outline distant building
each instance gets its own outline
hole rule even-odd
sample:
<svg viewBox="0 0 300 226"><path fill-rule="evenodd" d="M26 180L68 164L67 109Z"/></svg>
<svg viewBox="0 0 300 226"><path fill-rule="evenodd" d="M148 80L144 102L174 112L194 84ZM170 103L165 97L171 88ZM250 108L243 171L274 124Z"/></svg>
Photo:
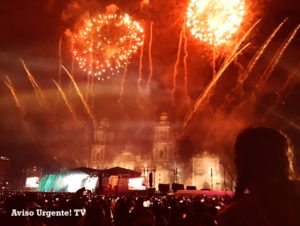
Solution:
<svg viewBox="0 0 300 226"><path fill-rule="evenodd" d="M192 159L192 181L193 185L195 185L199 188L204 189L219 190L223 189L223 179L220 170L220 165L218 156L210 155L208 153L204 152L203 154L194 156Z"/></svg>
<svg viewBox="0 0 300 226"><path fill-rule="evenodd" d="M9 185L9 174L11 163L10 164L10 159L6 157L0 156L0 188L7 188Z"/></svg>
<svg viewBox="0 0 300 226"><path fill-rule="evenodd" d="M124 150L122 150L120 154L116 156L112 164L114 168L115 167L121 167L132 170L140 171L140 168L141 156L135 154L135 146L131 143L127 143L125 146Z"/></svg>
<svg viewBox="0 0 300 226"><path fill-rule="evenodd" d="M152 155L153 153L152 160L152 167L154 170L153 178L154 176L154 186L158 186L159 183L167 184L175 182L175 158L175 142L172 136L171 126L168 117L168 113L162 113L160 116L160 121L155 125L154 130L153 148Z"/></svg>
<svg viewBox="0 0 300 226"><path fill-rule="evenodd" d="M127 142L122 150L115 150L113 143L114 139L113 132L110 127L109 122L106 118L101 121L99 126L94 130L94 143L91 150L91 157L89 163L89 167L96 169L105 169L113 167L121 167L141 172L143 177L147 178L147 183L148 187L153 187L158 188L159 184L183 183L186 185L193 185L200 189L207 189L222 190L224 184L220 167L219 158L206 153L195 155L187 162L176 162L176 151L174 131L169 120L167 113L161 113L159 120L153 127L153 143L151 152L147 153L141 152L138 148L137 144L133 141Z"/></svg>
<svg viewBox="0 0 300 226"><path fill-rule="evenodd" d="M159 183L168 183L175 182L169 178L174 178L174 166L175 162L174 153L174 141L172 137L171 125L170 124L167 113L161 113L159 122L154 126L153 131L154 135L152 152L150 158L144 159L141 153L137 152L134 142L128 142L122 151L117 152L113 147L113 133L110 128L109 122L106 118L101 120L99 127L94 130L94 142L92 146L89 167L97 169L103 169L118 166L142 172L143 176L149 178L150 174L152 174L152 180L150 185L154 186L158 186Z"/></svg>
<svg viewBox="0 0 300 226"><path fill-rule="evenodd" d="M110 129L110 125L108 119L104 118L100 123L99 127L95 129L94 134L94 142L92 146L90 161L90 162L89 166L93 168L100 169L108 168L110 167L112 162L111 149L113 138L113 134L111 130Z"/></svg>

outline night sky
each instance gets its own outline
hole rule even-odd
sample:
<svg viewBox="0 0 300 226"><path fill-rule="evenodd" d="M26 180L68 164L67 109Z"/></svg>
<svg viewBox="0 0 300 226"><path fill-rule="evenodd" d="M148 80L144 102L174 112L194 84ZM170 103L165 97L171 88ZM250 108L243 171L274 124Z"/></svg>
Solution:
<svg viewBox="0 0 300 226"><path fill-rule="evenodd" d="M66 74L61 72L62 86L76 112L77 118L72 117L58 93L52 79L59 80L59 40L62 40L61 61L70 70L72 61L70 49L70 32L75 32L83 18L101 12L105 12L108 5L116 4L121 12L127 12L145 27L145 40L142 87L145 87L149 72L148 56L149 28L150 21L154 21L152 54L153 60L153 76L150 92L140 95L137 84L139 53L132 57L124 87L124 93L119 103L121 76L117 76L108 81L95 83L94 101L87 100L98 121L105 116L109 119L116 134L115 149L120 151L126 142L135 142L139 151L145 152L151 149L152 130L153 123L158 120L160 112L168 112L175 129L174 136L178 137L182 130L181 126L185 116L191 108L184 97L184 86L183 55L181 56L178 71L177 87L174 104L171 97L173 72L176 59L178 42L187 2L178 0L150 1L151 5L142 7L141 1L124 1L92 0L88 1L50 0L39 1L27 0L2 2L0 8L0 117L0 154L10 157L17 166L39 165L46 168L66 166L85 165L88 158L91 142L92 123ZM239 33L239 38L261 17L261 21L244 43L252 43L235 61L224 74L207 100L194 118L188 132L198 151L206 150L212 153L216 153L225 161L232 162L232 145L237 133L248 126L261 124L280 129L287 133L292 139L296 154L296 163L300 163L300 96L299 73L296 69L300 61L300 33L296 36L285 52L282 58L270 77L263 86L255 90L257 82L277 50L300 21L300 1L259 0L252 3L248 0L246 18ZM188 93L193 103L203 92L212 78L211 61L211 50L209 46L196 40L188 32ZM244 71L248 63L260 46L283 19L289 17L288 21L276 36L259 61L241 89L233 90L237 83L238 76ZM40 86L46 99L46 109L41 107L19 59L23 59ZM10 77L23 109L18 108L4 83L5 75ZM74 76L84 94L86 93L87 76L79 70L75 62ZM228 51L217 59L217 69L221 64ZM285 83L287 89L281 90Z"/></svg>

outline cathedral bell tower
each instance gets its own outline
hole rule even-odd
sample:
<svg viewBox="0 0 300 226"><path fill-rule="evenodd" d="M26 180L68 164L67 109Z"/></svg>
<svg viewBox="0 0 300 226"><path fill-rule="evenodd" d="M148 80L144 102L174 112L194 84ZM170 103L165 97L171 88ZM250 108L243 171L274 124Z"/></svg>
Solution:
<svg viewBox="0 0 300 226"><path fill-rule="evenodd" d="M90 167L100 169L106 168L110 167L111 162L111 158L109 150L110 147L112 142L113 136L112 132L110 131L110 127L108 119L105 118L101 120L100 124L94 131L94 141L92 146L90 162Z"/></svg>
<svg viewBox="0 0 300 226"><path fill-rule="evenodd" d="M158 124L155 126L154 131L153 155L153 161L162 163L171 161L172 157L171 151L172 147L171 128L170 124L168 120L168 114L163 112L160 116L160 120Z"/></svg>
<svg viewBox="0 0 300 226"><path fill-rule="evenodd" d="M156 187L161 183L168 184L171 182L172 174L172 170L174 170L174 159L175 161L174 152L174 143L171 134L171 126L168 117L168 113L161 113L159 121L154 128L154 134L153 147L152 156L153 166L155 170L154 183Z"/></svg>

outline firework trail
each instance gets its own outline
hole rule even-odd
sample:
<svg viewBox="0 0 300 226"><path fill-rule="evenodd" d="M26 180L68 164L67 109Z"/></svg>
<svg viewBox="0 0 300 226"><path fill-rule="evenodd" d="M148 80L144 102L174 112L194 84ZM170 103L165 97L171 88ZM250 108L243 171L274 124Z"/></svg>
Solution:
<svg viewBox="0 0 300 226"><path fill-rule="evenodd" d="M143 39L143 43L141 47L140 53L139 64L139 71L137 84L138 86L139 92L142 93L142 89L141 85L142 77L143 64L143 60L144 44L144 36Z"/></svg>
<svg viewBox="0 0 300 226"><path fill-rule="evenodd" d="M58 70L58 83L61 84L61 66L60 66L62 63L62 37L60 37L58 45L58 67L59 65ZM55 109L54 107L55 111L56 111L58 99L59 99L59 93L57 93L56 103L55 104Z"/></svg>
<svg viewBox="0 0 300 226"><path fill-rule="evenodd" d="M295 37L297 33L300 28L300 23L291 33L286 40L277 51L274 56L270 63L267 67L264 73L261 78L257 84L256 88L257 92L268 80L281 59L287 48Z"/></svg>
<svg viewBox="0 0 300 226"><path fill-rule="evenodd" d="M94 101L95 95L94 82L95 76L89 76L93 74L88 73L87 94L86 92L86 102L89 103L89 98L91 102L91 107L94 108ZM92 52L90 54L91 62L94 62L96 60L93 52L95 51L93 49ZM91 73L94 69L94 67L93 63L90 63L90 67L89 70ZM91 43L94 43L94 39L92 37L91 39Z"/></svg>
<svg viewBox="0 0 300 226"><path fill-rule="evenodd" d="M145 97L145 90L143 90L143 88L141 84L143 75L143 63L144 51L144 47L145 35L143 38L143 45L141 47L139 61L139 71L137 84L139 92L139 96L138 94L136 102L138 106L143 113L144 114L146 114L146 110L144 105ZM149 57L151 54L150 52ZM146 90L147 93L148 90ZM145 88L147 89L147 87ZM152 63L152 60L151 61Z"/></svg>
<svg viewBox="0 0 300 226"><path fill-rule="evenodd" d="M74 68L75 60L76 60L74 55L72 55L72 57L71 66L70 73L73 77L74 73ZM72 41L71 48L72 54L74 51L74 39L72 36ZM60 67L61 69L61 65L62 65L61 63Z"/></svg>
<svg viewBox="0 0 300 226"><path fill-rule="evenodd" d="M153 66L152 55L152 51L153 35L153 22L151 22L150 25L150 30L149 47L148 51L149 65L149 75L147 83L147 92L150 91L150 86L153 74Z"/></svg>
<svg viewBox="0 0 300 226"><path fill-rule="evenodd" d="M236 86L232 89L232 91L226 94L225 100L226 100L220 108L220 109L224 107L227 103L233 101L234 98L236 98L236 92L239 91L242 86L252 71L258 61L264 53L267 48L272 41L273 39L280 30L284 24L287 20L286 18L285 20L276 27L272 33L267 39L260 47L248 64L247 68L246 69L241 75L237 82ZM258 22L254 25L256 26L256 24L260 21L256 21Z"/></svg>
<svg viewBox="0 0 300 226"><path fill-rule="evenodd" d="M9 90L15 102L17 108L19 108L23 116L25 115L25 110L23 106L21 104L12 83L8 75L7 77L6 75L4 83L5 83L5 84Z"/></svg>
<svg viewBox="0 0 300 226"><path fill-rule="evenodd" d="M292 180L299 179L296 177L294 165L294 161L295 157L294 152L290 146L287 151L288 160L289 164L289 179Z"/></svg>
<svg viewBox="0 0 300 226"><path fill-rule="evenodd" d="M274 116L280 119L285 122L285 123L289 125L295 129L299 131L300 131L300 126L291 120L286 118L277 112L273 111L272 114Z"/></svg>
<svg viewBox="0 0 300 226"><path fill-rule="evenodd" d="M235 48L234 53L226 60L225 61L218 72L217 71L216 75L209 84L203 93L198 99L195 104L192 110L187 115L184 121L183 125L184 131L184 135L186 132L187 126L194 116L198 111L202 105L204 101L207 97L211 93L213 88L214 88L218 81L222 76L224 72L228 67L236 58L239 55L251 44L249 43L248 43L239 50L237 52L237 48ZM241 42L237 45L239 46Z"/></svg>
<svg viewBox="0 0 300 226"><path fill-rule="evenodd" d="M285 98L283 96L284 93L286 98L287 97L292 89L293 89L293 84L295 84L295 83L297 79L297 78L294 77L290 75L285 82L280 90L276 92L276 98L277 96L276 101L274 107L275 108L280 104L282 103Z"/></svg>
<svg viewBox="0 0 300 226"><path fill-rule="evenodd" d="M182 27L182 29L180 33L179 41L178 45L178 49L176 61L174 66L173 81L172 98L174 106L175 104L175 95L177 87L177 79L179 63L180 63L181 50L183 38L183 34L185 25L185 22Z"/></svg>
<svg viewBox="0 0 300 226"><path fill-rule="evenodd" d="M61 84L61 66L59 65L62 65L62 38L61 36L59 40L58 51L59 62L58 75L58 83Z"/></svg>
<svg viewBox="0 0 300 226"><path fill-rule="evenodd" d="M213 77L217 76L216 75L216 62L217 58L216 53L216 48L214 45L212 48L212 67Z"/></svg>
<svg viewBox="0 0 300 226"><path fill-rule="evenodd" d="M184 128L186 128L186 127L189 122L193 117L195 113L199 110L203 102L210 93L218 81L222 76L224 72L237 56L247 48L250 44L251 43L247 44L242 48L230 57L225 61L220 69L217 73L216 76L209 84L202 95L198 99L195 104L192 111L190 112L189 113L184 121Z"/></svg>
<svg viewBox="0 0 300 226"><path fill-rule="evenodd" d="M66 105L68 109L72 116L76 119L77 117L74 110L73 109L73 108L67 99L65 94L61 86L53 79L52 80L56 86L58 90Z"/></svg>
<svg viewBox="0 0 300 226"><path fill-rule="evenodd" d="M268 80L272 74L272 73L280 61L287 48L293 40L295 37L297 33L300 28L300 23L291 33L278 49L274 55L272 59L265 70L264 74L262 75L257 84L255 87L255 89L254 93L258 93ZM276 95L276 101L274 105L268 110L264 113L265 116L276 108L278 104L277 102L281 94L282 93L277 92ZM245 98L243 102L239 105L241 105L247 101L251 96L251 95L247 97L249 98ZM283 87L285 90L284 86Z"/></svg>
<svg viewBox="0 0 300 226"><path fill-rule="evenodd" d="M89 57L91 61L89 64L88 69L87 78L86 95L86 102L89 103L89 98L91 97L93 90L92 92L93 86L93 77L92 72L94 68L93 65L94 60L95 62L94 56L94 52L93 47L89 53L90 56ZM93 46L94 40L93 36L90 41L91 41L90 47L91 46Z"/></svg>
<svg viewBox="0 0 300 226"><path fill-rule="evenodd" d="M300 62L296 67L293 73L289 74L288 78L287 79L280 89L276 92L276 100L274 105L268 109L265 115L268 115L268 113L273 112L279 105L283 103L283 102L288 96L293 89L298 79L297 76L298 71L299 73L300 66Z"/></svg>
<svg viewBox="0 0 300 226"><path fill-rule="evenodd" d="M286 81L282 88L281 88L279 92L276 93L277 97L276 103L277 105L283 102L289 95L293 89L298 79L297 77L289 76L289 77ZM283 94L285 94L284 96L283 98Z"/></svg>
<svg viewBox="0 0 300 226"><path fill-rule="evenodd" d="M294 71L290 74L289 75L286 81L283 85L281 89L277 92L277 97L278 97L276 102L277 104L281 103L284 98L283 99L282 94L286 93L285 98L289 95L289 94L293 88L295 84L298 79L297 76L300 70L300 63L298 63Z"/></svg>
<svg viewBox="0 0 300 226"><path fill-rule="evenodd" d="M190 100L191 102L188 92L188 73L187 60L189 55L188 54L187 46L188 42L187 36L186 33L186 26L184 26L183 38L184 40L184 56L183 60L184 66L184 78L185 92L185 96L188 104L190 107Z"/></svg>
<svg viewBox="0 0 300 226"><path fill-rule="evenodd" d="M126 79L128 70L128 66L126 65L124 69L121 82L120 91L119 98L118 102L121 103L122 101L125 88Z"/></svg>
<svg viewBox="0 0 300 226"><path fill-rule="evenodd" d="M261 19L260 19L255 22L257 23L254 23L251 28L246 31L248 32L246 32L238 43L233 50L230 57L227 59L230 60L232 62L235 58L234 56L240 47L241 45L246 39L256 26L260 23ZM226 66L226 61L226 59L220 69L220 71L223 67L224 66L228 67L229 65ZM226 97L228 100L228 95ZM221 105L220 109L222 107Z"/></svg>
<svg viewBox="0 0 300 226"><path fill-rule="evenodd" d="M128 70L128 57L127 59L127 64L125 66L123 73L121 82L120 91L118 102L118 103L120 107L120 109L122 113L125 118L128 117L125 111L124 106L122 100L123 102L123 97L125 88L125 84Z"/></svg>
<svg viewBox="0 0 300 226"><path fill-rule="evenodd" d="M21 58L20 60L21 62L31 83L38 99L40 106L42 106L46 111L48 110L48 106L47 104L46 99L40 87L36 81L34 77L31 73L27 67L25 63Z"/></svg>
<svg viewBox="0 0 300 226"><path fill-rule="evenodd" d="M266 49L269 45L273 39L280 30L285 23L286 23L287 19L284 20L284 21L279 24L268 38L259 49L249 63L247 69L242 75L239 81L240 84L242 84L247 78L252 71L254 67L258 61L264 53Z"/></svg>
<svg viewBox="0 0 300 226"><path fill-rule="evenodd" d="M256 26L260 23L261 19L259 19L248 29L239 41L228 58L224 60L223 64L215 75L205 91L200 97L194 106L192 111L188 112L188 113L185 118L184 123L184 133L186 133L188 123L190 122L198 110L205 98L208 98L212 96L214 91L214 87L218 81L222 76L224 72L227 68L236 58L239 54L236 53L244 51L238 51L241 45L246 39ZM223 106L222 104L216 111L210 110L211 112L216 113L218 114ZM242 48L244 49L251 44L247 44L247 45ZM228 98L228 95L225 97Z"/></svg>
<svg viewBox="0 0 300 226"><path fill-rule="evenodd" d="M294 38L298 31L300 27L300 25L298 25L291 33L286 40L278 49L271 60L264 73L256 84L254 92L252 92L242 99L244 100L240 102L240 104L235 108L239 108L242 106L252 97L259 92L260 88L265 84L271 75L273 71L279 62L286 49ZM265 112L265 115L274 110L279 102L278 102L282 92L285 92L286 86L285 88L285 84L280 91L276 93L276 103L269 110ZM276 30L278 31L286 21L287 20L284 20L273 33L276 33ZM288 81L289 79L285 83L288 87L290 82Z"/></svg>
<svg viewBox="0 0 300 226"><path fill-rule="evenodd" d="M95 100L95 79L92 75L91 82L91 102L92 108L94 108Z"/></svg>
<svg viewBox="0 0 300 226"><path fill-rule="evenodd" d="M75 61L73 56L71 64L71 69L70 72L72 76L74 73L74 65Z"/></svg>
<svg viewBox="0 0 300 226"><path fill-rule="evenodd" d="M253 24L251 28L250 26L250 30L249 28L246 33L245 33L241 39L235 47L231 54L231 56L227 59L231 59L231 57L233 57L240 47L241 45L246 39L256 26L260 23L261 19L260 19L256 21L257 22ZM226 95L227 100L228 99L228 95ZM234 57L231 62L235 59ZM216 74L214 77L217 76ZM220 109L222 107L221 105ZM225 62L226 64L226 59ZM226 103L225 101L224 103ZM224 63L223 64L224 66Z"/></svg>
<svg viewBox="0 0 300 226"><path fill-rule="evenodd" d="M72 82L73 85L78 95L79 96L81 101L84 106L87 113L91 119L93 123L94 127L96 125L96 121L95 117L93 113L89 107L82 94L75 80L74 79L74 78L66 68L62 65L61 66L64 70Z"/></svg>
<svg viewBox="0 0 300 226"><path fill-rule="evenodd" d="M33 136L34 137L36 138L38 135L33 132L32 128L25 119L24 117L26 113L26 111L24 107L22 105L17 95L14 87L9 77L10 76L6 76L5 80L4 82L7 87L9 90L15 102L16 106L20 111L23 118L22 124L27 132L31 135L31 138L33 142L34 140Z"/></svg>
<svg viewBox="0 0 300 226"><path fill-rule="evenodd" d="M90 89L91 77L88 73L87 77L86 90L85 96L85 100L88 104L90 93Z"/></svg>
<svg viewBox="0 0 300 226"><path fill-rule="evenodd" d="M74 71L75 61L74 56L72 59L70 71L71 76L74 77ZM70 88L74 85L71 84L72 82L68 84L69 88L68 86L68 94L71 94L72 92L72 88Z"/></svg>
<svg viewBox="0 0 300 226"><path fill-rule="evenodd" d="M121 104L123 98L125 87L126 80L128 71L129 57L130 56L126 56L126 62L125 60L126 64L123 72L121 83L120 90L119 99L118 101L121 106ZM129 46L131 47L131 40ZM122 109L122 106L121 107Z"/></svg>

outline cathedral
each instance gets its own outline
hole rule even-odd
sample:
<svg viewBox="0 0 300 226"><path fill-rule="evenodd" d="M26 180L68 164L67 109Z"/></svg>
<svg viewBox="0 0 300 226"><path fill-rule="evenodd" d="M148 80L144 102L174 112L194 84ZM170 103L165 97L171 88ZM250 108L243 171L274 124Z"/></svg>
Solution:
<svg viewBox="0 0 300 226"><path fill-rule="evenodd" d="M94 132L94 142L91 149L91 154L89 163L89 167L99 169L111 168L117 166L141 172L143 177L147 178L148 187L153 187L158 188L159 184L182 183L186 185L194 185L198 188L215 189L224 189L225 185L225 181L220 170L219 158L215 156L210 156L206 153L193 156L188 162L180 163L176 158L176 141L174 137L174 131L169 120L167 113L162 113L159 118L158 122L154 124L152 129L153 135L151 149L148 153L135 151L137 148L135 142L127 142L120 150L115 150L114 141L114 132L111 127L108 119L104 118Z"/></svg>

